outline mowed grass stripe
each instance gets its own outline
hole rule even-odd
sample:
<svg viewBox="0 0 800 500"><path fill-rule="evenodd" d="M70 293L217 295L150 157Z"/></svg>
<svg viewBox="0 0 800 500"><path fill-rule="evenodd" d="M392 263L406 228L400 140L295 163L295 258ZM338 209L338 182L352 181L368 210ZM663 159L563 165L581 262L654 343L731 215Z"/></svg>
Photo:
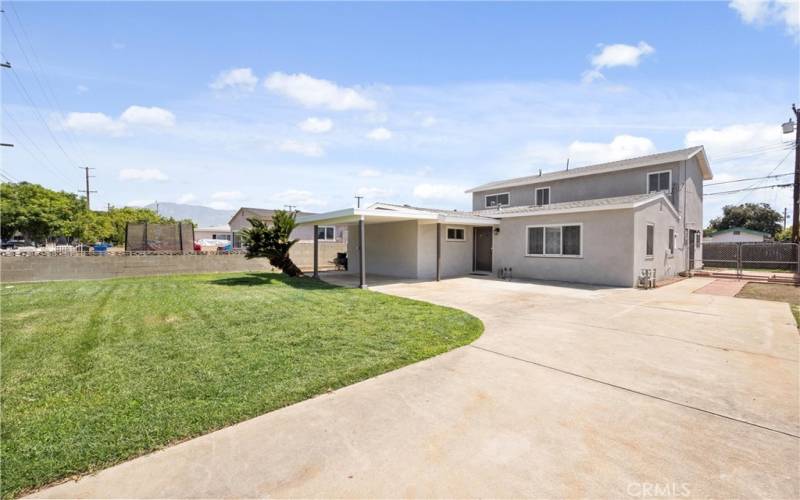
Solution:
<svg viewBox="0 0 800 500"><path fill-rule="evenodd" d="M2 286L1 378L2 402L2 496L12 497L65 477L91 472L187 438L196 436L467 344L479 336L483 328L479 320L461 311L362 290L340 288L309 279L293 279L267 273L156 277Z"/></svg>

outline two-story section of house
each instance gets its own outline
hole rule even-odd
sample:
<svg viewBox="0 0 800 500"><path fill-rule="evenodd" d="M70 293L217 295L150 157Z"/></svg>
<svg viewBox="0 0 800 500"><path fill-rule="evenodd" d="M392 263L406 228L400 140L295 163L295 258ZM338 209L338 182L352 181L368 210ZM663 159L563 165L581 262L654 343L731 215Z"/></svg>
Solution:
<svg viewBox="0 0 800 500"><path fill-rule="evenodd" d="M477 227L475 238L492 242L475 248L475 270L495 271L509 267L514 277L626 286L633 286L644 268L654 270L658 279L699 267L702 262L703 181L713 178L703 146L690 148L595 165L488 183L471 189L474 215L498 219L498 224L490 231Z"/></svg>

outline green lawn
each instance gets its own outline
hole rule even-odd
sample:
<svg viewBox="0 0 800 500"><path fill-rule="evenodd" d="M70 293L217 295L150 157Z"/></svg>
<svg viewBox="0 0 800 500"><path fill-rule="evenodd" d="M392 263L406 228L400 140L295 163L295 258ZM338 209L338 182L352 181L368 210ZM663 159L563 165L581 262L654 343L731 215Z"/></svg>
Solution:
<svg viewBox="0 0 800 500"><path fill-rule="evenodd" d="M480 320L461 311L358 289L339 288L306 278L292 279L273 274L217 274L7 285L0 287L1 317L2 463L2 497L10 497L69 476L93 471L169 444L219 428L453 349L476 339L484 329Z"/></svg>

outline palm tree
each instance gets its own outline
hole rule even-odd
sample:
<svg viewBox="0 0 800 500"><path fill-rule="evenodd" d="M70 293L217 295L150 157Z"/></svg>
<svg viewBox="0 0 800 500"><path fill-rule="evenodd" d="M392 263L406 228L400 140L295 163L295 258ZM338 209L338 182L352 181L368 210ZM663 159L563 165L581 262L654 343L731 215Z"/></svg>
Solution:
<svg viewBox="0 0 800 500"><path fill-rule="evenodd" d="M281 210L276 210L273 214L271 224L255 218L248 219L252 227L243 231L243 242L247 248L246 258L267 257L271 265L291 277L303 276L303 272L294 264L289 255L290 249L299 239L290 239L291 233L296 226L295 213Z"/></svg>

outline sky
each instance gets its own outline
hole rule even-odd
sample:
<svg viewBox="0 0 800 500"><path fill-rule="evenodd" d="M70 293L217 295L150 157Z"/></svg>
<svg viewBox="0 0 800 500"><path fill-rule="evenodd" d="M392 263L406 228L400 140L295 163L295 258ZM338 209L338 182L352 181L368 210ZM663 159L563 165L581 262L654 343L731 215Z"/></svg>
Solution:
<svg viewBox="0 0 800 500"><path fill-rule="evenodd" d="M395 3L146 2L2 2L2 56L13 68L0 68L3 107L0 140L16 146L0 148L3 177L72 192L83 188L83 166L92 167L92 208L144 205L153 201L191 203L230 210L242 206L326 211L354 206L357 193L367 204L378 201L470 210L471 198L464 190L483 183L528 174L590 164L704 144L715 176L705 189L705 220L720 215L722 205L765 201L780 211L791 205L791 189L775 188L709 196L712 192L791 182L791 176L718 185L712 183L791 172L794 158L780 129L800 96L800 12L797 2L735 0L731 2Z"/></svg>

